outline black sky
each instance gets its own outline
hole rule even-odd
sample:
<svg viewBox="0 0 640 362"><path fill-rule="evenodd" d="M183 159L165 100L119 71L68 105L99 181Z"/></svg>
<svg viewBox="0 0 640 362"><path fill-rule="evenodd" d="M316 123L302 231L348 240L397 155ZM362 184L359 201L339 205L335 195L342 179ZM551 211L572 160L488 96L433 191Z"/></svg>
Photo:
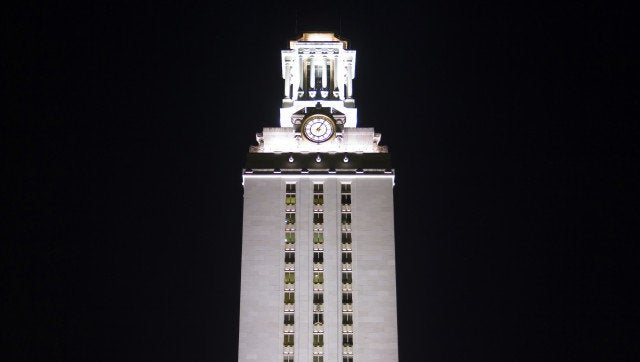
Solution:
<svg viewBox="0 0 640 362"><path fill-rule="evenodd" d="M237 358L242 206L241 172L246 152L262 127L277 126L281 96L280 52L305 29L331 30L348 40L358 54L354 88L360 126L374 127L390 150L396 172L395 203L400 361L638 361L639 304L630 296L637 283L638 248L628 226L638 224L638 205L630 196L638 185L638 121L626 110L639 104L631 54L637 34L628 8L603 3L428 2L422 5L400 2L326 2L302 6L286 3L144 2L19 4L2 12L4 122L2 127L4 175L2 203L12 217L5 219L1 249L2 329L0 354L5 361L233 361Z"/></svg>

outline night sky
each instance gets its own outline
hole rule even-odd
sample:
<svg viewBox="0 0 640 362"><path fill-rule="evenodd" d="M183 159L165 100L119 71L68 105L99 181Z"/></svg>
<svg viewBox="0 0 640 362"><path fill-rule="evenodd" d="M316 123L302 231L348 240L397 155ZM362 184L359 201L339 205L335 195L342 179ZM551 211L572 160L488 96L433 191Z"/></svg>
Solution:
<svg viewBox="0 0 640 362"><path fill-rule="evenodd" d="M283 88L279 52L306 29L333 31L357 51L354 91L360 127L374 127L389 148L396 173L395 212L400 361L638 361L640 304L630 296L637 285L639 250L629 226L639 224L638 204L629 196L638 186L638 120L625 109L638 106L639 93L631 56L638 33L628 8L595 2L540 3L437 1L418 5L400 2L316 2L305 7L283 2L217 4L213 2L86 2L41 5L22 3L2 11L3 124L1 129L3 180L1 202L7 210L0 243L0 360L8 361L237 361L242 213L241 173L248 148L263 127L277 127Z"/></svg>

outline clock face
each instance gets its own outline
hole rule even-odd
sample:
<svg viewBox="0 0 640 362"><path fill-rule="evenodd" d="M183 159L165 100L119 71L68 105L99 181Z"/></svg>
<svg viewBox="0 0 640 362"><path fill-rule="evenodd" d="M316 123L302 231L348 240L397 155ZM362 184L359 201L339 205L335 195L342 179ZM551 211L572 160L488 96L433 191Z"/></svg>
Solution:
<svg viewBox="0 0 640 362"><path fill-rule="evenodd" d="M334 134L335 130L335 126L332 120L328 117L324 115L313 115L308 118L303 124L303 131L306 138L313 142L319 143L324 142L330 139Z"/></svg>

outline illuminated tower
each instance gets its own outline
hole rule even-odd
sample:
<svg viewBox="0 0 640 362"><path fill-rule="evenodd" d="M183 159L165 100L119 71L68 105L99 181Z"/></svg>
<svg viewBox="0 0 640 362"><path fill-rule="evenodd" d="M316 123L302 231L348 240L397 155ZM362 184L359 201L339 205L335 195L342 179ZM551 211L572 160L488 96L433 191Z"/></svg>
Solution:
<svg viewBox="0 0 640 362"><path fill-rule="evenodd" d="M256 135L258 145L250 147L243 175L244 199L239 350L239 361L379 361L390 362L398 359L393 208L394 173L386 147L379 145L380 135L371 128L357 128L357 111L352 95L352 81L355 75L355 50L347 50L347 43L330 33L305 33L300 39L290 42L290 50L282 50L282 75L284 79L284 97L280 114L280 127L265 128Z"/></svg>

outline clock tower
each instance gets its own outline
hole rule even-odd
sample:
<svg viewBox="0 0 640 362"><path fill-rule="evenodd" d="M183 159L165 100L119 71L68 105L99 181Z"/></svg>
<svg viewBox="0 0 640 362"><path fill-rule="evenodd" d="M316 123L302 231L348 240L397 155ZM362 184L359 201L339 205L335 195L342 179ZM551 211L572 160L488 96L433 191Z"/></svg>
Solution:
<svg viewBox="0 0 640 362"><path fill-rule="evenodd" d="M357 128L357 111L353 97L352 82L355 76L355 51L348 49L347 42L330 33L306 33L290 43L290 49L282 51L282 73L284 88L279 127L269 127L256 134L257 145L250 147L243 173L244 197L239 342L239 361L343 361L398 361L393 205L394 174L386 146L379 145L381 136L371 128Z"/></svg>

